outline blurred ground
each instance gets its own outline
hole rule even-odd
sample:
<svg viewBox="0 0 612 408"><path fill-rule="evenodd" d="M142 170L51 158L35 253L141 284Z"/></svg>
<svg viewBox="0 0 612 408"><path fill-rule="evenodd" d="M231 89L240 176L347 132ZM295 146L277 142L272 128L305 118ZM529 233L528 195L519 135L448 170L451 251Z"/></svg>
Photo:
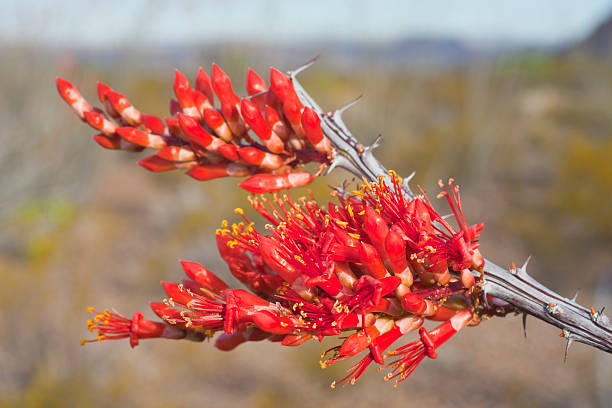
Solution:
<svg viewBox="0 0 612 408"><path fill-rule="evenodd" d="M175 66L193 77L199 64L207 68L215 60L230 74L241 91L248 65L264 74L270 64L286 70L313 56L296 54L282 58L272 52L254 54L237 46L222 53L203 50L197 55L170 63L159 63L159 54L138 54L125 49L100 63L77 53L15 48L3 49L0 71L0 144L0 387L0 407L85 406L179 407L190 405L225 406L359 407L364 406L440 406L567 407L607 406L612 399L611 357L580 344L573 346L566 364L562 362L564 344L557 330L529 318L527 339L523 339L520 316L493 320L465 331L441 350L438 361L426 360L410 379L395 390L373 368L356 386L331 390L328 383L342 376L344 365L320 370L317 356L331 344L310 343L300 348L284 348L266 342L249 344L227 354L208 345L168 341L144 341L132 351L126 341L80 346L78 341L85 335L86 306L113 306L127 315L136 309L147 310L147 302L164 297L158 281L180 279L179 259L199 261L234 283L215 250L214 232L223 218L234 219L233 207L245 206L246 193L235 189L236 179L199 183L178 173L154 175L137 166L134 154L103 151L90 138L93 131L81 123L54 91L56 74L71 80L94 103L96 79L126 94L141 111L165 115ZM538 280L569 297L580 287L579 303L590 307L599 292L599 307L610 303L610 272L612 268L612 63L582 56L523 53L480 63L435 69L374 63L352 65L336 64L333 55L324 55L320 63L304 75L304 85L325 108L337 107L363 93L366 97L345 116L350 128L366 144L382 133L385 143L377 152L382 162L404 176L417 169L416 182L435 195L437 179L452 176L461 184L468 221L487 223L481 240L483 254L501 265L518 264L532 254L531 272ZM327 200L328 184L337 184L346 175L340 172L311 186L318 199Z"/></svg>

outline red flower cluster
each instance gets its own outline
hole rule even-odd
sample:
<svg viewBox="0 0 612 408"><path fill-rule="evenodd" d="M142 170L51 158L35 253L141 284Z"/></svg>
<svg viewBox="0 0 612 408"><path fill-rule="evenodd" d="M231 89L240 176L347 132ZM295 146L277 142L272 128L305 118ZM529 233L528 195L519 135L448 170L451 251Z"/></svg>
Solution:
<svg viewBox="0 0 612 408"><path fill-rule="evenodd" d="M386 379L404 380L425 356L435 359L437 348L466 325L477 323L486 310L472 270L482 271L484 261L478 250L477 238L484 224L468 227L463 215L458 189L450 179L448 188L441 185L459 228L455 229L436 212L425 196L408 201L402 192L399 178L391 171L392 187L382 181L366 183L346 198L336 194L339 203L329 203L326 210L313 200L302 198L293 203L290 198L274 195L272 200L260 195L250 199L252 207L268 221L268 234L259 233L240 208L236 210L245 221L230 226L225 220L217 233L218 249L233 275L251 290L233 289L206 268L194 262L181 262L188 279L179 284L163 282L168 299L150 305L163 322L149 322L138 311L131 320L107 311L98 314L88 325L89 329L98 331L98 340L128 338L134 347L140 338L158 337L201 341L218 333L214 345L221 350L231 350L243 342L267 339L288 346L297 346L308 340L343 334L348 335L341 344L323 353L322 367L354 356L363 351L368 352L339 383L354 383L372 362L391 367ZM384 355L386 349L405 334L419 329L419 339ZM444 321L430 332L421 327L425 319Z"/></svg>
<svg viewBox="0 0 612 408"><path fill-rule="evenodd" d="M124 96L102 83L98 83L98 98L106 110L92 108L73 85L64 79L58 78L57 85L60 95L76 112L81 119L100 132L92 137L98 144L108 149L138 152L146 148L158 149L157 153L140 161L140 165L151 171L157 172L188 168L187 174L200 181L229 176L240 177L251 176L239 185L253 193L270 192L309 184L330 161L332 150L330 142L322 133L319 116L311 109L302 105L288 77L271 67L269 90L264 80L252 70L248 70L247 83L248 97L241 99L234 93L230 79L217 65L213 64L211 77L200 67L193 90L186 76L177 70L174 82L175 99L170 100L170 117L161 118L140 112ZM320 163L314 175L300 169L309 162ZM220 103L220 108L214 108L215 94Z"/></svg>

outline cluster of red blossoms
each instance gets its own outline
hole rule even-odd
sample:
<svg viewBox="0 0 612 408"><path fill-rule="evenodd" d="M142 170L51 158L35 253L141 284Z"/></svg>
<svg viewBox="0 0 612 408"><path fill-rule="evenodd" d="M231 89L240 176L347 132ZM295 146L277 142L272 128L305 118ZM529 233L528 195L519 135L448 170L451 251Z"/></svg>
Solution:
<svg viewBox="0 0 612 408"><path fill-rule="evenodd" d="M230 79L217 65L213 64L211 77L200 67L193 89L186 77L177 69L173 87L176 98L170 101L170 117L161 118L140 112L124 96L102 83L98 83L97 95L106 112L92 107L71 83L61 78L57 78L57 87L61 96L76 112L80 118L99 132L92 137L101 146L108 149L139 152L146 148L159 150L154 154L141 160L139 164L150 171L159 172L187 168L187 174L200 181L229 176L238 177L251 176L239 185L252 193L270 192L309 184L331 160L332 148L328 138L322 133L319 116L311 109L302 105L288 77L272 67L270 73L270 87L252 70L247 71L247 97L242 99L235 94ZM309 162L320 163L314 175L301 168ZM215 94L220 103L220 108L215 108Z"/></svg>
<svg viewBox="0 0 612 408"><path fill-rule="evenodd" d="M97 314L88 324L89 330L98 332L98 337L82 343L128 337L133 347L143 338L165 338L201 341L215 336L215 347L229 351L244 342L268 339L286 346L297 346L310 339L320 340L327 336L346 335L340 344L322 354L321 367L365 353L337 384L353 384L371 363L391 369L384 379L399 382L408 377L424 357L437 358L436 349L462 328L496 313L487 303L473 271L482 271L485 262L478 250L478 235L484 224L468 226L463 215L458 187L450 180L438 197L445 196L459 228L454 228L436 212L425 195L408 201L402 192L399 177L391 171L391 187L383 181L365 183L346 197L334 192L338 203L329 203L326 209L313 200L302 198L293 203L290 197L275 195L270 199L263 196L250 197L251 206L268 221L266 234L257 231L241 209L236 210L245 221L230 226L225 220L217 233L218 249L233 275L250 290L233 289L201 264L183 261L182 265L188 278L179 283L162 282L168 298L161 302L151 302L151 308L163 321L157 322L145 320L139 311L130 319L108 310ZM415 329L419 334L418 339L393 350L388 350L394 342ZM422 327L425 319L444 322L430 331Z"/></svg>

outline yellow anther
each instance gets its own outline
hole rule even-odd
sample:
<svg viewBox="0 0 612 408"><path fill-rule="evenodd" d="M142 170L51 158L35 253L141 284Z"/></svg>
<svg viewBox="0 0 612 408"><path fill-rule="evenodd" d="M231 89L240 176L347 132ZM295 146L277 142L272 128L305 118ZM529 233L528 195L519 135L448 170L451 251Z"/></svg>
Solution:
<svg viewBox="0 0 612 408"><path fill-rule="evenodd" d="M358 240L361 238L359 234L353 233L348 233L348 235Z"/></svg>
<svg viewBox="0 0 612 408"><path fill-rule="evenodd" d="M396 172L393 170L389 170L388 173L392 179L394 179L401 183L402 182L402 178L398 176Z"/></svg>
<svg viewBox="0 0 612 408"><path fill-rule="evenodd" d="M365 210L363 210L357 214L360 215L360 216L365 214Z"/></svg>
<svg viewBox="0 0 612 408"><path fill-rule="evenodd" d="M234 211L236 213L242 215L244 214L244 210L243 209L238 207L239 208L235 208Z"/></svg>
<svg viewBox="0 0 612 408"><path fill-rule="evenodd" d="M348 224L347 222L343 221L336 221L336 224L342 227L346 227Z"/></svg>
<svg viewBox="0 0 612 408"><path fill-rule="evenodd" d="M92 313L94 313L94 308L90 306L91 307L87 307L87 312Z"/></svg>
<svg viewBox="0 0 612 408"><path fill-rule="evenodd" d="M334 389L335 389L336 385L336 381L333 381L330 385L331 388Z"/></svg>
<svg viewBox="0 0 612 408"><path fill-rule="evenodd" d="M288 324L284 322L280 322L280 325L283 327L287 327L288 325Z"/></svg>
<svg viewBox="0 0 612 408"><path fill-rule="evenodd" d="M352 208L350 204L347 205L347 210L351 218L354 218L354 216Z"/></svg>
<svg viewBox="0 0 612 408"><path fill-rule="evenodd" d="M83 346L87 343L87 339L83 338L80 342L81 346Z"/></svg>
<svg viewBox="0 0 612 408"><path fill-rule="evenodd" d="M229 224L227 220L223 219L225 220L222 220L221 226L224 228L229 228Z"/></svg>
<svg viewBox="0 0 612 408"><path fill-rule="evenodd" d="M326 362L325 362L321 360L319 362L321 369L326 369L327 367L327 366Z"/></svg>

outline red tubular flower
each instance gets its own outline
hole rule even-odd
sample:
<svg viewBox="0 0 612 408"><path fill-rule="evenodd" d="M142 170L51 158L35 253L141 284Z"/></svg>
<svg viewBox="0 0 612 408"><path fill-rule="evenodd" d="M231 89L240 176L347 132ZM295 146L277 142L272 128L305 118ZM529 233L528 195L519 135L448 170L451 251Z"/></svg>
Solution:
<svg viewBox="0 0 612 408"><path fill-rule="evenodd" d="M419 330L420 340L410 343L395 350L388 355L393 356L402 356L386 366L393 366L392 372L385 377L385 380L389 380L399 377L394 385L406 379L426 356L435 359L439 355L434 351L473 320L473 314L470 310L464 309L428 333L423 327Z"/></svg>
<svg viewBox="0 0 612 408"><path fill-rule="evenodd" d="M161 282L168 298L161 302L151 303L151 308L164 322L148 322L137 312L131 321L115 313L100 314L88 327L99 330L101 340L128 338L133 346L142 338L158 337L200 339L217 335L215 347L228 352L244 342L267 339L288 346L297 346L308 340L346 334L344 342L323 354L322 367L366 353L338 384L353 384L372 363L385 365L384 351L395 341L420 327L425 319L444 322L430 333L421 328L420 340L398 348L389 354L397 357L387 378L405 379L425 356L435 358L437 348L459 330L487 311L479 287L470 270L483 267L476 255L478 233L483 226L467 227L456 187L449 183L453 193L444 190L459 227L458 232L435 211L426 196L408 201L399 187L401 180L391 171L391 188L381 180L362 185L359 190L328 205L327 210L312 199L301 198L294 203L289 196L250 197L251 206L268 221L266 234L257 231L242 209L235 209L244 221L230 225L226 220L217 231L217 247L233 276L245 284L250 291L232 288L205 267L195 262L180 261L188 278L179 283ZM190 126L202 127L194 118L180 115L186 133L194 133ZM277 78L281 101L292 96L284 95L286 82ZM164 150L164 157L172 159L174 152ZM230 91L223 79L217 86ZM251 181L248 187L257 190L257 183ZM212 165L200 164L191 171ZM274 176L270 174L257 174L252 177ZM254 79L251 87L262 86ZM246 146L240 150L255 148Z"/></svg>
<svg viewBox="0 0 612 408"><path fill-rule="evenodd" d="M115 311L104 310L103 312L99 312L90 307L88 311L97 315L92 320L87 321L87 328L91 331L98 331L97 339L84 339L80 341L82 345L91 342L128 338L132 348L138 345L140 339L153 338L182 339L187 338L194 341L201 341L206 337L195 333L188 334L186 330L165 323L146 320L140 312L134 312L132 319L128 319Z"/></svg>

